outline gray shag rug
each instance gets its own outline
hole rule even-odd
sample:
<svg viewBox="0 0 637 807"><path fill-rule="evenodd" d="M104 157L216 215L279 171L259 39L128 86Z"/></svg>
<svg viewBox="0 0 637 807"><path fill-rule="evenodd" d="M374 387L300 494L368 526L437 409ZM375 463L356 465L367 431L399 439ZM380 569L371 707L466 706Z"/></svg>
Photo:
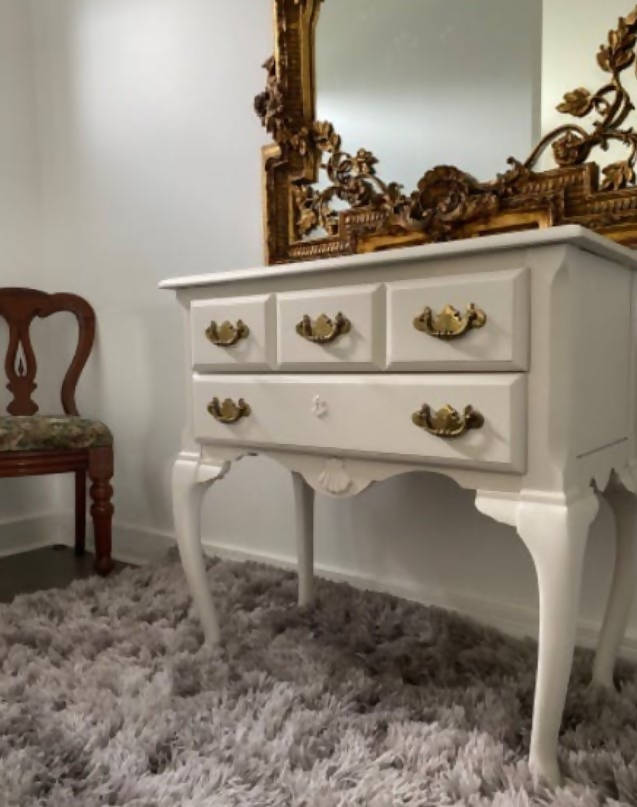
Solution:
<svg viewBox="0 0 637 807"><path fill-rule="evenodd" d="M283 807L392 806L435 807L439 805L517 807L536 805L629 807L637 803L637 673L630 665L619 665L619 693L607 693L588 687L591 653L578 652L566 709L560 751L566 786L553 791L533 783L525 760L528 747L536 655L535 643L512 640L455 615L386 596L320 580L316 606L298 609L294 574L255 565L213 561L208 569L223 624L223 647L206 649L175 554L156 567L126 570L108 580L78 581L66 589L22 596L0 608L0 803L2 807L127 805L131 807Z"/></svg>

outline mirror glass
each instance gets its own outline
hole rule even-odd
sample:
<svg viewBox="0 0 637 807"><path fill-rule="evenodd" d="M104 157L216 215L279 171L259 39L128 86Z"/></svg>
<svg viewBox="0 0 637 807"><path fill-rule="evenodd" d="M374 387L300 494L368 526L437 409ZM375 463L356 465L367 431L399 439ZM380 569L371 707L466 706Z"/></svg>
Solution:
<svg viewBox="0 0 637 807"><path fill-rule="evenodd" d="M490 180L506 169L506 158L510 155L524 161L540 137L541 34L542 0L323 0L316 31L317 121L331 121L342 138L343 150L354 153L360 148L371 150L378 159L377 174L385 181L402 183L406 192L412 192L424 173L438 164L454 165L481 180Z"/></svg>

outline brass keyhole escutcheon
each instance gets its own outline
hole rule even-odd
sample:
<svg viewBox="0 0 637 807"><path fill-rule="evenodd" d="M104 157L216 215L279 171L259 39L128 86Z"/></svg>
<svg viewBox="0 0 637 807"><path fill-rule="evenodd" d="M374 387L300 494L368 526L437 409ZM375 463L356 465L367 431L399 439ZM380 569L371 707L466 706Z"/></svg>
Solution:
<svg viewBox="0 0 637 807"><path fill-rule="evenodd" d="M216 321L212 320L205 332L206 336L211 343L217 346L225 347L229 347L238 343L241 339L245 339L249 334L249 328L240 318L235 325L228 321L224 321L221 325L217 325Z"/></svg>
<svg viewBox="0 0 637 807"><path fill-rule="evenodd" d="M241 418L248 417L251 413L250 406L241 398L235 403L232 399L227 398L220 402L219 398L214 397L207 408L209 413L218 421L227 424L232 424L238 422Z"/></svg>
<svg viewBox="0 0 637 807"><path fill-rule="evenodd" d="M454 438L462 436L470 429L478 429L483 427L485 421L483 416L470 405L466 406L462 414L449 404L444 406L434 413L428 404L424 404L420 410L412 415L412 420L415 425L440 438Z"/></svg>
<svg viewBox="0 0 637 807"><path fill-rule="evenodd" d="M317 319L312 320L309 315L304 315L302 320L296 326L296 332L305 339L314 343L325 344L333 342L341 335L348 333L351 329L351 322L339 311L333 320L325 314L321 314Z"/></svg>
<svg viewBox="0 0 637 807"><path fill-rule="evenodd" d="M413 324L416 329L436 338L443 339L451 339L458 338L466 334L469 330L483 327L487 321L487 317L484 311L476 307L473 302L467 306L464 316L450 304L445 306L439 314L434 314L431 308L426 307L421 315L413 319Z"/></svg>

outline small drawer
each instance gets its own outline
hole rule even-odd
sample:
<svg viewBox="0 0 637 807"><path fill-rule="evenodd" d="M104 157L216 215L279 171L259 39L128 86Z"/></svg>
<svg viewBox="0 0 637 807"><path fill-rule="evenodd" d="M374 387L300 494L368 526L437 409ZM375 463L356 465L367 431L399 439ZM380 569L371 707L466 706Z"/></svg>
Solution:
<svg viewBox="0 0 637 807"><path fill-rule="evenodd" d="M194 436L198 441L222 444L309 451L334 455L381 455L386 459L429 464L523 472L526 464L526 378L523 374L405 375L359 375L354 376L330 375L194 376Z"/></svg>
<svg viewBox="0 0 637 807"><path fill-rule="evenodd" d="M387 331L388 370L508 371L528 369L529 323L529 286L528 269L518 269L450 277L439 277L423 280L387 283L388 322Z"/></svg>
<svg viewBox="0 0 637 807"><path fill-rule="evenodd" d="M276 315L273 294L236 298L193 301L190 310L193 368L197 370L208 371L220 370L224 371L261 370L271 369L275 361L275 319Z"/></svg>
<svg viewBox="0 0 637 807"><path fill-rule="evenodd" d="M277 294L278 323L277 334L278 365L282 369L302 371L326 369L337 371L344 370L379 369L384 368L384 355L385 341L383 289L380 285L366 285L360 286Z"/></svg>

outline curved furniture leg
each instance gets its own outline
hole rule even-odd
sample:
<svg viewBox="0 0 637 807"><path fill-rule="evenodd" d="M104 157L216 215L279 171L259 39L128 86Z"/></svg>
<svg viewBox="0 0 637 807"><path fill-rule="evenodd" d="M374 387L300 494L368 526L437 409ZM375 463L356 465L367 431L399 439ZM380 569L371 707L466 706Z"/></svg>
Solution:
<svg viewBox="0 0 637 807"><path fill-rule="evenodd" d="M173 510L176 534L182 565L203 629L206 642L212 645L219 643L220 634L216 611L208 585L205 569L205 561L201 543L201 504L203 495L212 482L222 477L227 469L227 465L219 466L201 465L199 459L180 456L174 464L172 478Z"/></svg>
<svg viewBox="0 0 637 807"><path fill-rule="evenodd" d="M616 547L614 571L608 602L593 667L593 682L607 687L613 687L613 672L619 647L624 636L637 581L637 498L632 491L618 483L613 485L604 494L614 513L616 524Z"/></svg>
<svg viewBox="0 0 637 807"><path fill-rule="evenodd" d="M538 578L540 614L538 657L529 763L534 774L555 785L560 781L557 754L558 737L572 664L583 563L589 528L598 510L598 499L592 492L569 503L554 496L523 497L503 507L503 498L478 492L476 504L482 512L514 525L532 555Z"/></svg>
<svg viewBox="0 0 637 807"><path fill-rule="evenodd" d="M314 565L313 561L314 527L314 490L306 482L300 473L292 472L295 506L295 525L297 548L298 570L298 602L301 607L310 604L313 599L313 585Z"/></svg>

